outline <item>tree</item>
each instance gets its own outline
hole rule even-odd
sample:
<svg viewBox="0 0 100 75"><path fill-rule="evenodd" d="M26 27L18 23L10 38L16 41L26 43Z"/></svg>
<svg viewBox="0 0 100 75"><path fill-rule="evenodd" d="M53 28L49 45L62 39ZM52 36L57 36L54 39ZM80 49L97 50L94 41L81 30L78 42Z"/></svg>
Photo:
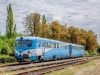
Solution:
<svg viewBox="0 0 100 75"><path fill-rule="evenodd" d="M40 31L41 33L40 29L41 31L40 20L40 14L36 13L31 13L29 16L28 14L23 23L25 28L27 28L24 30L27 30L23 32L26 32L35 36L40 36Z"/></svg>
<svg viewBox="0 0 100 75"><path fill-rule="evenodd" d="M68 29L68 31L70 35L70 39L69 39L71 43L76 43L77 45L79 36L78 32L78 29L72 26L71 25Z"/></svg>
<svg viewBox="0 0 100 75"><path fill-rule="evenodd" d="M24 34L27 35L32 34L33 36L34 32L34 26L33 22L34 24L33 17L34 16L31 12L29 15L27 15L23 23L24 29L25 27Z"/></svg>
<svg viewBox="0 0 100 75"><path fill-rule="evenodd" d="M44 14L42 17L42 24L46 24L46 18Z"/></svg>
<svg viewBox="0 0 100 75"><path fill-rule="evenodd" d="M46 38L50 37L49 36L49 34L48 31L49 33L49 28L47 24L46 23L46 19L44 14L42 17L42 22L41 33L41 37Z"/></svg>
<svg viewBox="0 0 100 75"><path fill-rule="evenodd" d="M71 42L69 41L70 35L68 32L68 29L66 25L66 23L64 27L64 25L61 25L61 32L60 37L60 41L67 42Z"/></svg>
<svg viewBox="0 0 100 75"><path fill-rule="evenodd" d="M97 42L97 37L95 33L91 30L90 29L87 33L86 44L86 48L87 50L91 50L93 52L95 50L97 50L98 43Z"/></svg>
<svg viewBox="0 0 100 75"><path fill-rule="evenodd" d="M51 39L58 40L60 40L61 30L61 26L57 21L53 21L50 25L50 28L52 32Z"/></svg>
<svg viewBox="0 0 100 75"><path fill-rule="evenodd" d="M6 35L8 39L11 38L15 37L16 35L16 25L14 24L13 13L12 8L10 3L8 7L7 5L7 14L6 27Z"/></svg>

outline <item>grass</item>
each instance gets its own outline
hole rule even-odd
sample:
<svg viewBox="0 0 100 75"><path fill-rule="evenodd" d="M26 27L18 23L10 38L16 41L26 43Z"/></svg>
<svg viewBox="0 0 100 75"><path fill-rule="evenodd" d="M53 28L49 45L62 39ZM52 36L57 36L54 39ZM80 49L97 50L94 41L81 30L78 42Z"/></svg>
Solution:
<svg viewBox="0 0 100 75"><path fill-rule="evenodd" d="M94 61L92 61L81 65L75 66L74 67L78 69L85 67L89 67L90 66L95 65Z"/></svg>

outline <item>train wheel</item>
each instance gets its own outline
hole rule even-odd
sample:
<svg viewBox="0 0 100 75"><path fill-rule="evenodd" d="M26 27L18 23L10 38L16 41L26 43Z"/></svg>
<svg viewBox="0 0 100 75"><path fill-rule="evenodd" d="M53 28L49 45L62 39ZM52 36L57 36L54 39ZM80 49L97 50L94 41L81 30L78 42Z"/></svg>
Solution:
<svg viewBox="0 0 100 75"><path fill-rule="evenodd" d="M22 64L20 60L19 62L20 66Z"/></svg>
<svg viewBox="0 0 100 75"><path fill-rule="evenodd" d="M29 64L32 64L33 62L34 61L29 61Z"/></svg>
<svg viewBox="0 0 100 75"><path fill-rule="evenodd" d="M43 58L42 60L41 58L40 62L44 62Z"/></svg>

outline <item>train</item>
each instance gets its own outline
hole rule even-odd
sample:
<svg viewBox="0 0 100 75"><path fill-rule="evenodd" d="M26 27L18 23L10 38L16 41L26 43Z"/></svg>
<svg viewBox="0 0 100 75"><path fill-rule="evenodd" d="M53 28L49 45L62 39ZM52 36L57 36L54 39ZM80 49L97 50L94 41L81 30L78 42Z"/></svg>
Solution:
<svg viewBox="0 0 100 75"><path fill-rule="evenodd" d="M84 55L84 46L76 44L68 43L55 40L44 38L36 37L24 36L20 36L22 37L18 37L17 36L15 45L14 50L15 54L14 56L19 63L23 62L27 62L31 63L38 60L39 61L45 61L59 59L72 58L79 57L83 57Z"/></svg>

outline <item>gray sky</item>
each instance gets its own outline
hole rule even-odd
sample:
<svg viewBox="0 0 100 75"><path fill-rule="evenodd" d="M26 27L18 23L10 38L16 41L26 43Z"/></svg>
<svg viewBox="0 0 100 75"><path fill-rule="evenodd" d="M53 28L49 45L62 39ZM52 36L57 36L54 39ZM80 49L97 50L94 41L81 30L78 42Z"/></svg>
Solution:
<svg viewBox="0 0 100 75"><path fill-rule="evenodd" d="M11 4L12 6L14 17L15 24L17 25L17 31L20 32L24 30L22 23L24 20L26 16L27 15L31 13L37 12L42 15L45 14L48 22L51 22L55 20L59 22L60 24L64 24L67 23L67 26L73 26L78 28L82 28L86 30L92 30L97 34L98 38L99 45L100 43L100 32L99 34L100 26L100 0L0 0L0 29L1 33L5 33L6 20L7 14L7 8L8 4Z"/></svg>

